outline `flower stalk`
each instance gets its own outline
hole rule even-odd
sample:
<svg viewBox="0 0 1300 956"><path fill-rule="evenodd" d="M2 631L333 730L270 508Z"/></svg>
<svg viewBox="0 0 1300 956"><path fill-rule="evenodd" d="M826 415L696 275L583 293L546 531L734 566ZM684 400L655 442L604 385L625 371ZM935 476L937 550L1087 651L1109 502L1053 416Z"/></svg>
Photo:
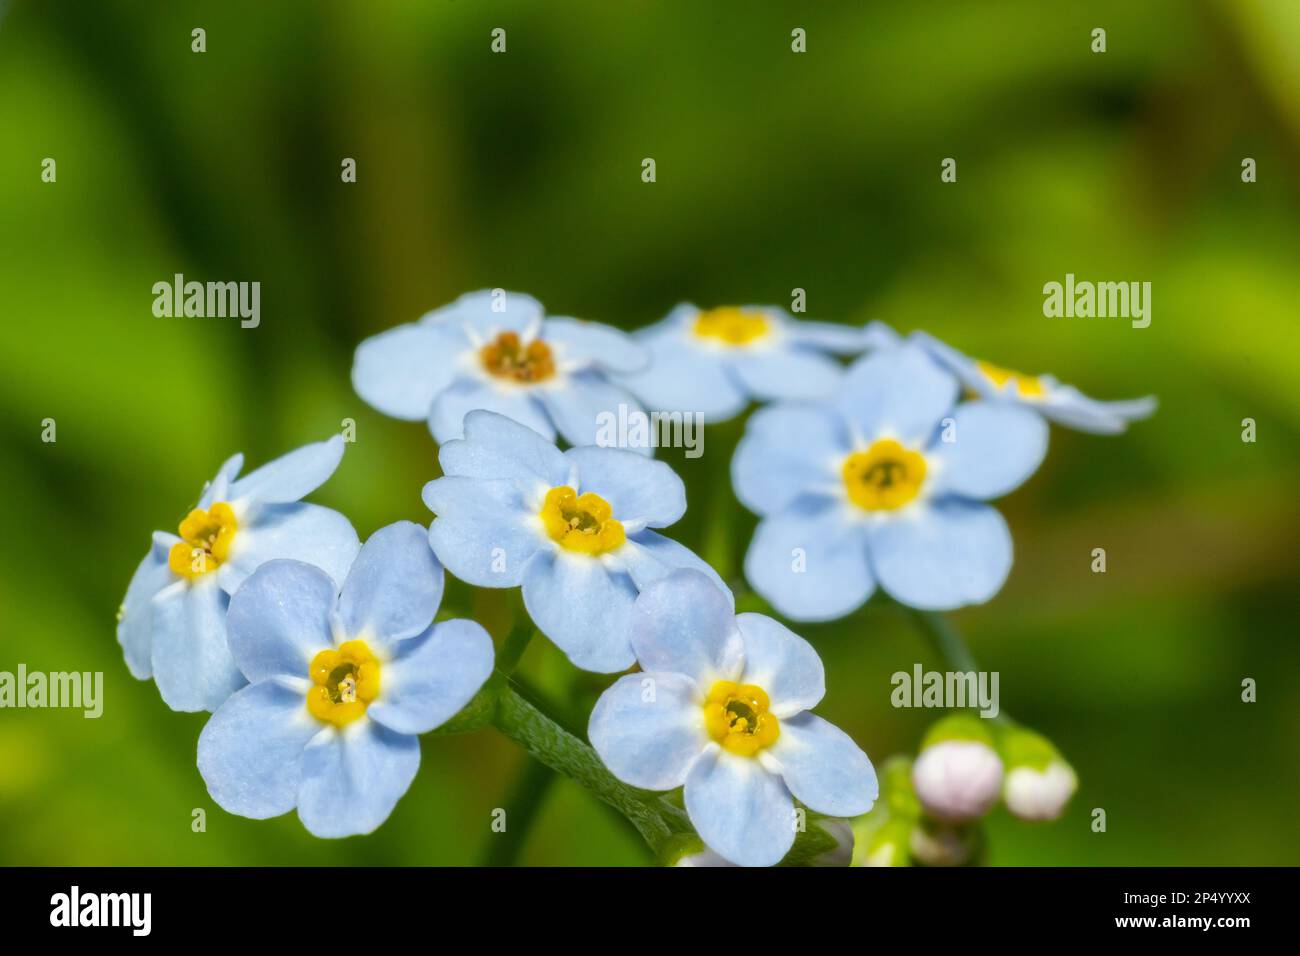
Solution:
<svg viewBox="0 0 1300 956"><path fill-rule="evenodd" d="M490 725L519 746L541 765L574 781L630 821L656 858L664 861L683 837L695 835L685 811L665 797L624 784L610 773L592 748L518 693L501 668L509 662L512 646L521 654L534 630L518 627L511 631L498 654L498 668L489 681L461 712L433 733L440 735L470 732ZM781 865L807 865L820 855L835 848L835 841L819 827L807 826ZM525 770L520 779L540 782L543 776L553 779L551 774L532 775ZM515 854L517 845L490 854L495 863L503 853ZM537 806L529 806L525 812L534 812Z"/></svg>
<svg viewBox="0 0 1300 956"><path fill-rule="evenodd" d="M957 630L945 616L936 612L911 609L911 615L948 668L957 672L978 672L980 668L974 656ZM1010 725L1011 721L1004 711L999 710L998 715L989 719L994 723L1001 726Z"/></svg>
<svg viewBox="0 0 1300 956"><path fill-rule="evenodd" d="M499 687L492 725L543 764L573 780L629 819L657 857L675 834L689 831L690 827L684 812L653 794L644 793L621 782L609 772L591 747L568 732L517 693L508 683Z"/></svg>

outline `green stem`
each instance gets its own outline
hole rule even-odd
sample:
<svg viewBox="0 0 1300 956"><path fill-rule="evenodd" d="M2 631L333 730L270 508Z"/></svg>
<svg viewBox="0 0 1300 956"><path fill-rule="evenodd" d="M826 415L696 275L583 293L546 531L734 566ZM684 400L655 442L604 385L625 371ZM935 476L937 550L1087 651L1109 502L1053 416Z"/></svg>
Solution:
<svg viewBox="0 0 1300 956"><path fill-rule="evenodd" d="M709 497L708 521L705 526L704 538L701 555L714 569L724 581L730 581L737 573L734 550L736 539L736 526L740 506L727 480L715 484ZM730 461L743 434L744 416L739 417L705 431L709 443L707 454L722 457L726 463L723 468L730 469Z"/></svg>
<svg viewBox="0 0 1300 956"><path fill-rule="evenodd" d="M501 647L497 653L495 667L496 671L507 677L514 671L527 648L536 630L532 622L524 615L513 627L503 641Z"/></svg>
<svg viewBox="0 0 1300 956"><path fill-rule="evenodd" d="M464 709L433 733L442 735L468 732L492 725L537 760L535 771L524 770L512 792L506 833L512 834L511 841L492 846L487 855L492 866L513 862L538 811L546 785L555 778L550 770L570 778L628 820L660 862L670 857L670 846L680 841L698 839L684 810L665 796L626 785L609 773L595 750L518 693L499 668ZM820 828L811 826L800 835L783 865L804 865L835 844ZM501 666L509 663L508 649L527 644L527 636L514 640L518 627L503 644L498 659Z"/></svg>
<svg viewBox="0 0 1300 956"><path fill-rule="evenodd" d="M557 775L547 765L526 758L504 806L507 813L505 830L500 833L493 833L482 861L485 866L499 867L515 865L526 843L528 834Z"/></svg>
<svg viewBox="0 0 1300 956"><path fill-rule="evenodd" d="M500 688L493 725L539 761L552 769L569 777L628 818L657 857L675 834L690 829L684 814L655 795L637 790L619 781L608 771L592 748L565 730L514 691L508 684Z"/></svg>
<svg viewBox="0 0 1300 956"><path fill-rule="evenodd" d="M936 612L911 609L912 616L949 669L955 672L978 672L980 668L976 660L959 633L947 618ZM1010 718L1000 709L998 715L992 719L995 723L1010 724Z"/></svg>
<svg viewBox="0 0 1300 956"><path fill-rule="evenodd" d="M950 669L957 671L978 671L978 665L960 635L947 619L937 612L913 610L912 614L931 643Z"/></svg>

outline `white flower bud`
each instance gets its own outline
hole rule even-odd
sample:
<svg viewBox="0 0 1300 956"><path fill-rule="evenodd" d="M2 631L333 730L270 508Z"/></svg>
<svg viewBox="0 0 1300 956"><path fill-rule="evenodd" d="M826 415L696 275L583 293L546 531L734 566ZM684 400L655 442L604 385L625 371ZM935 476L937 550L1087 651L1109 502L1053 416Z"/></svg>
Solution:
<svg viewBox="0 0 1300 956"><path fill-rule="evenodd" d="M954 822L976 819L988 812L998 799L1003 783L1003 762L991 746L975 740L949 739L937 742L923 749L913 765L912 781L915 792L926 812L937 819Z"/></svg>
<svg viewBox="0 0 1300 956"><path fill-rule="evenodd" d="M1010 812L1024 820L1039 821L1053 820L1060 816L1066 804L1077 788L1077 778L1073 770L1066 764L1057 759L1041 770L1026 766L1014 767L1007 776L1003 789L1003 797Z"/></svg>

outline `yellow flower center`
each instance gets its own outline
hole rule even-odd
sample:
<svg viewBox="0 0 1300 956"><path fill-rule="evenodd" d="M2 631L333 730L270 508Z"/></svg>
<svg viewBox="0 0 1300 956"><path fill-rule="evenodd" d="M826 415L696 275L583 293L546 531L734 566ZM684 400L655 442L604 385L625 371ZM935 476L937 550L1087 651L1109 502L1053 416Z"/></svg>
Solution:
<svg viewBox="0 0 1300 956"><path fill-rule="evenodd" d="M525 346L514 331L501 332L493 341L480 348L480 357L485 368L492 376L523 384L536 383L552 377L555 372L555 363L551 348L544 342L536 338Z"/></svg>
<svg viewBox="0 0 1300 956"><path fill-rule="evenodd" d="M612 509L608 502L590 491L579 496L572 487L560 486L548 490L539 514L549 537L567 550L594 556L615 550L623 544L626 536L623 525L612 517Z"/></svg>
<svg viewBox="0 0 1300 956"><path fill-rule="evenodd" d="M926 474L926 461L920 453L906 448L893 439L881 439L874 442L868 449L850 454L842 465L842 477L850 500L861 508L871 511L896 509L908 503L918 495Z"/></svg>
<svg viewBox="0 0 1300 956"><path fill-rule="evenodd" d="M770 703L767 693L757 685L744 685L729 681L716 681L709 690L704 706L705 725L708 734L730 752L744 756L753 756L776 741L780 732L778 719L769 712Z"/></svg>
<svg viewBox="0 0 1300 956"><path fill-rule="evenodd" d="M378 696L380 688L380 663L362 640L350 640L333 649L324 650L315 655L309 666L309 676L313 683L306 696L307 709L317 719L341 727L363 716L369 703Z"/></svg>
<svg viewBox="0 0 1300 956"><path fill-rule="evenodd" d="M1044 397L1046 389L1040 377L1027 375L996 366L984 361L976 361L978 371L1000 391L1010 387L1022 398L1032 400Z"/></svg>
<svg viewBox="0 0 1300 956"><path fill-rule="evenodd" d="M696 336L720 341L730 346L741 346L749 344L767 335L769 331L769 320L761 313L752 311L748 312L736 307L722 307L700 312L694 322L693 331Z"/></svg>
<svg viewBox="0 0 1300 956"><path fill-rule="evenodd" d="M227 558L238 525L233 511L229 503L219 502L210 506L209 510L193 509L180 524L178 532L182 540L173 545L168 556L168 565L175 574L192 580L217 569Z"/></svg>

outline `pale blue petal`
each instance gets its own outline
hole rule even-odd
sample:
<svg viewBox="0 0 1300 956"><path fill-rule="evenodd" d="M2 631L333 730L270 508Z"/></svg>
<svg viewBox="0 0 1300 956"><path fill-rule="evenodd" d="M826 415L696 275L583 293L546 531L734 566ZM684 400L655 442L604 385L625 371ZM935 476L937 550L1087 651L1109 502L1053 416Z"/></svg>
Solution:
<svg viewBox="0 0 1300 956"><path fill-rule="evenodd" d="M862 441L869 442L881 437L893 437L906 446L919 446L930 438L936 426L951 410L958 396L959 387L957 379L939 366L917 345L905 345L898 348L875 351L854 363L845 376L837 404Z"/></svg>
<svg viewBox="0 0 1300 956"><path fill-rule="evenodd" d="M632 786L653 790L669 790L683 785L691 766L711 741L703 726L703 700L701 691L690 678L678 673L656 671L626 675L604 691L592 711L588 729L588 738L604 763L617 778Z"/></svg>
<svg viewBox="0 0 1300 956"><path fill-rule="evenodd" d="M630 638L632 607L638 593L630 578L624 573L613 573L598 559L582 555L573 555L557 550L541 552L526 566L522 584L522 594L527 611L540 630L567 655L572 663L581 669L601 673L613 673L625 670L635 662Z"/></svg>
<svg viewBox="0 0 1300 956"><path fill-rule="evenodd" d="M120 609L116 632L128 667L133 676L139 679L147 679L152 676L151 657L152 599L155 594L179 580L168 566L168 553L165 546L155 541L133 575Z"/></svg>
<svg viewBox="0 0 1300 956"><path fill-rule="evenodd" d="M421 324L433 326L446 325L461 328L468 327L484 339L503 331L522 333L537 326L544 314L543 306L534 298L526 294L501 290L480 290L462 295L454 302L424 315L419 320Z"/></svg>
<svg viewBox="0 0 1300 956"><path fill-rule="evenodd" d="M796 824L792 797L779 776L767 772L756 759L738 756L715 747L695 762L687 776L684 790L685 804L689 818L708 847L729 861L741 866L772 866L779 862L794 844Z"/></svg>
<svg viewBox="0 0 1300 956"><path fill-rule="evenodd" d="M942 341L920 330L911 333L907 340L922 348L931 359L957 377L962 384L984 397L991 397L1000 394L999 389L980 372L976 361Z"/></svg>
<svg viewBox="0 0 1300 956"><path fill-rule="evenodd" d="M578 362L595 364L613 372L632 373L645 368L649 361L649 352L630 335L607 325L565 317L546 319L540 337L554 348L559 364Z"/></svg>
<svg viewBox="0 0 1300 956"><path fill-rule="evenodd" d="M1101 401L1090 398L1073 386L1061 385L1050 374L1039 377L1048 394L1038 398L1022 398L1009 384L999 387L982 373L977 362L943 342L917 330L911 337L940 363L951 370L967 385L983 397L1023 405L1066 427L1097 434L1116 434L1124 431L1129 421L1146 418L1155 411L1157 403L1154 396L1122 401Z"/></svg>
<svg viewBox="0 0 1300 956"><path fill-rule="evenodd" d="M641 372L618 376L614 379L635 393L649 409L661 411L699 412L712 424L736 416L748 403L748 397L738 381L729 372L721 350L705 349L693 344L678 327L663 327L654 334L640 339L651 352L650 364Z"/></svg>
<svg viewBox="0 0 1300 956"><path fill-rule="evenodd" d="M432 552L428 530L412 522L402 521L377 530L363 545L347 576L339 598L338 613L348 635L373 637L381 647L419 635L433 621L443 594L445 573Z"/></svg>
<svg viewBox="0 0 1300 956"><path fill-rule="evenodd" d="M872 320L865 325L863 332L867 348L872 349L897 347L905 341L900 334L887 324L878 320Z"/></svg>
<svg viewBox="0 0 1300 956"><path fill-rule="evenodd" d="M445 475L487 479L509 479L523 482L527 486L547 489L564 484L568 479L568 466L563 454L550 439L544 438L534 430L513 420L490 411L472 411L465 417L464 426L465 438L443 444L438 456Z"/></svg>
<svg viewBox="0 0 1300 956"><path fill-rule="evenodd" d="M662 319L634 331L633 336L640 344L646 344L652 339L665 335L687 335L700 311L698 307L690 303L679 303Z"/></svg>
<svg viewBox="0 0 1300 956"><path fill-rule="evenodd" d="M528 427L544 438L554 441L555 428L538 398L536 387L510 386L500 387L475 379L461 378L435 398L429 420L431 433L440 445L464 437L463 422L468 414L479 409L495 412Z"/></svg>
<svg viewBox="0 0 1300 956"><path fill-rule="evenodd" d="M428 483L422 492L425 503L437 516L429 528L429 541L439 561L457 578L480 587L516 587L522 582L525 567L544 542L544 534L535 510L529 508L515 484L511 481L453 477L444 477Z"/></svg>
<svg viewBox="0 0 1300 956"><path fill-rule="evenodd" d="M397 733L421 734L440 726L462 709L478 691L493 671L494 650L491 638L481 625L473 621L456 619L436 624L423 634L398 645L396 656L382 666L380 697L368 707L367 715Z"/></svg>
<svg viewBox="0 0 1300 956"><path fill-rule="evenodd" d="M750 510L763 515L779 512L804 493L830 493L842 486L841 467L852 446L843 420L829 407L806 404L783 404L759 409L749 420L731 463L731 477L737 497Z"/></svg>
<svg viewBox="0 0 1300 956"><path fill-rule="evenodd" d="M756 591L770 602L780 614L797 621L827 621L842 617L862 605L876 588L868 562L866 544L861 525L850 520L844 502L825 499L799 498L784 510L760 521L745 557L745 576Z"/></svg>
<svg viewBox="0 0 1300 956"><path fill-rule="evenodd" d="M1033 474L1045 456L1049 430L1043 418L1031 410L1016 404L980 400L962 404L952 413L953 425L950 429L939 429L942 435L952 435L953 441L937 440L929 450L935 474L932 493L936 495L950 494L981 499L1001 496L1016 488Z"/></svg>
<svg viewBox="0 0 1300 956"><path fill-rule="evenodd" d="M796 343L825 351L844 354L853 354L866 350L874 341L867 333L866 328L828 322L804 320L794 320L786 324L785 331L790 340Z"/></svg>
<svg viewBox="0 0 1300 956"><path fill-rule="evenodd" d="M420 760L418 737L394 732L374 721L361 719L338 730L328 726L314 737L303 752L301 785L298 794L298 814L305 827L317 837L342 837L370 833L385 821L416 775Z"/></svg>
<svg viewBox="0 0 1300 956"><path fill-rule="evenodd" d="M229 600L211 573L191 582L179 581L158 593L152 601L152 630L151 665L155 682L164 701L171 710L190 712L215 709L234 691L246 683L230 652L227 640L226 613Z"/></svg>
<svg viewBox="0 0 1300 956"><path fill-rule="evenodd" d="M472 345L462 329L457 325L406 324L365 339L356 350L351 376L354 389L364 401L382 413L398 419L418 421L428 417L435 396L450 385L456 375L459 362Z"/></svg>
<svg viewBox="0 0 1300 956"><path fill-rule="evenodd" d="M744 667L741 682L762 687L769 696L772 713L782 720L815 706L825 694L825 671L820 657L807 641L770 617L755 613L741 613L736 619L744 644Z"/></svg>
<svg viewBox="0 0 1300 956"><path fill-rule="evenodd" d="M252 682L279 676L306 679L309 675L310 663L315 654L334 645L331 622L338 591L333 580L318 568L295 560L274 560L261 565L231 597L227 621L230 651L241 672Z"/></svg>
<svg viewBox="0 0 1300 956"><path fill-rule="evenodd" d="M685 487L682 481L667 463L645 459L641 454L621 449L589 446L571 449L564 453L569 465L577 470L578 482L576 490L579 494L593 492L610 503L614 518L623 522L642 520L649 527L661 528L673 524L681 518L686 509Z"/></svg>
<svg viewBox="0 0 1300 956"><path fill-rule="evenodd" d="M219 469L214 479L205 486L196 507L206 510L215 502L230 500L230 485L243 467L244 457L241 453L237 453L225 461Z"/></svg>
<svg viewBox="0 0 1300 956"><path fill-rule="evenodd" d="M828 397L835 391L844 375L844 370L837 362L814 350L780 346L768 349L758 348L738 349L730 361L731 368L747 391L757 400L820 400Z"/></svg>
<svg viewBox="0 0 1300 956"><path fill-rule="evenodd" d="M1157 400L1153 395L1138 399L1114 401L1100 401L1085 396L1074 387L1058 385L1050 389L1048 398L1032 405L1047 417L1060 424L1085 432L1100 434L1116 434L1125 431L1129 422L1149 417L1156 410Z"/></svg>
<svg viewBox="0 0 1300 956"><path fill-rule="evenodd" d="M882 587L899 602L925 610L946 610L986 601L996 594L1008 575L1012 562L1012 539L1002 515L988 505L956 499L938 500L875 526L869 533L870 561Z"/></svg>
<svg viewBox="0 0 1300 956"><path fill-rule="evenodd" d="M640 403L622 387L612 383L597 371L580 371L567 376L561 383L539 388L536 394L559 432L571 446L606 444L601 439L612 432L616 436L621 407L625 417L636 417L645 414ZM648 444L630 449L639 455L651 456L654 448Z"/></svg>
<svg viewBox="0 0 1300 956"><path fill-rule="evenodd" d="M781 721L779 738L763 753L778 764L785 784L798 800L815 812L846 818L856 817L869 811L877 798L879 789L875 771L867 756L848 735L834 725L813 714L805 713Z"/></svg>
<svg viewBox="0 0 1300 956"><path fill-rule="evenodd" d="M676 541L648 529L629 535L624 545L616 554L621 566L631 577L638 590L643 590L653 582L677 569L691 569L707 574L717 587L723 591L734 607L734 598L730 589L716 571L701 558L688 548Z"/></svg>
<svg viewBox="0 0 1300 956"><path fill-rule="evenodd" d="M718 679L736 679L743 666L743 643L735 621L731 596L721 590L708 575L693 570L678 570L653 582L642 591L633 613L631 641L643 670L676 672L688 676L705 688Z"/></svg>
<svg viewBox="0 0 1300 956"><path fill-rule="evenodd" d="M306 711L304 690L295 690L276 681L259 681L236 692L221 705L205 725L198 740L197 767L213 800L227 812L254 819L267 819L287 812L295 806L301 779L304 747L323 727Z"/></svg>
<svg viewBox="0 0 1300 956"><path fill-rule="evenodd" d="M301 561L322 569L339 585L344 580L360 548L360 542L347 517L336 511L306 502L266 506L251 513L235 534L229 558L217 571L218 580L227 593L233 593L254 570L266 561L283 558Z"/></svg>
<svg viewBox="0 0 1300 956"><path fill-rule="evenodd" d="M286 503L297 501L324 483L336 470L343 456L344 442L341 435L335 435L324 441L306 445L271 462L233 482L229 491L229 500L262 504Z"/></svg>

